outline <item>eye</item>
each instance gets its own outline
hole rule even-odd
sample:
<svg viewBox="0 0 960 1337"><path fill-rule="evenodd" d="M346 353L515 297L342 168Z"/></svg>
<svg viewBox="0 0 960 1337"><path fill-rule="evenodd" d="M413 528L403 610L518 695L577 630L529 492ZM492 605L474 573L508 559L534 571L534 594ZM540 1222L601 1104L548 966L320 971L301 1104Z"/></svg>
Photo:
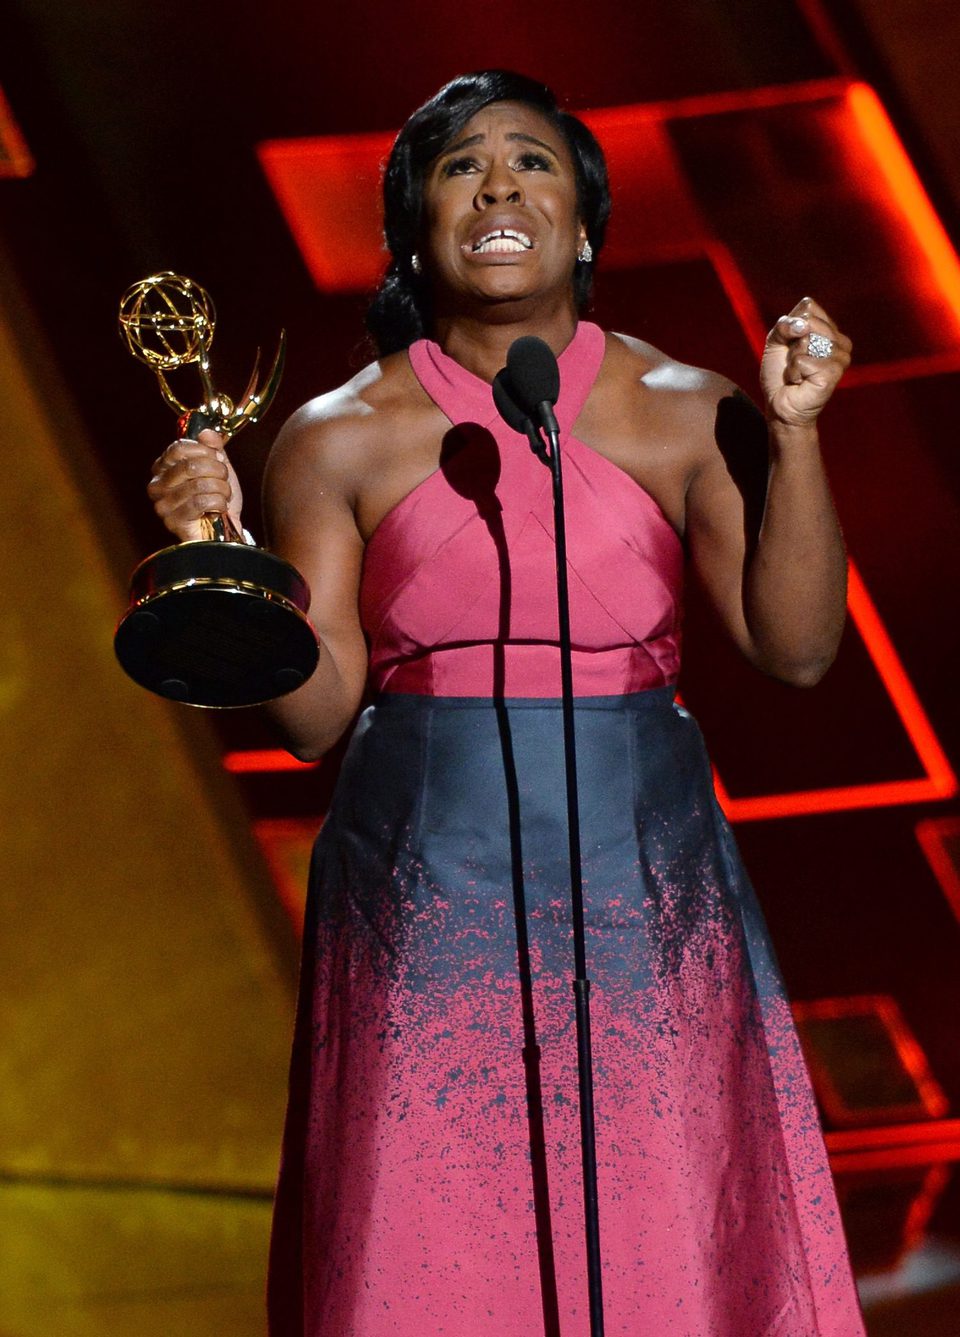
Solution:
<svg viewBox="0 0 960 1337"><path fill-rule="evenodd" d="M474 158L467 156L453 157L442 165L441 176L445 178L468 173L475 170L479 170L479 165Z"/></svg>
<svg viewBox="0 0 960 1337"><path fill-rule="evenodd" d="M532 150L526 150L516 158L514 165L515 169L527 171L531 170L535 171L540 170L553 171L553 162L549 157L542 153Z"/></svg>

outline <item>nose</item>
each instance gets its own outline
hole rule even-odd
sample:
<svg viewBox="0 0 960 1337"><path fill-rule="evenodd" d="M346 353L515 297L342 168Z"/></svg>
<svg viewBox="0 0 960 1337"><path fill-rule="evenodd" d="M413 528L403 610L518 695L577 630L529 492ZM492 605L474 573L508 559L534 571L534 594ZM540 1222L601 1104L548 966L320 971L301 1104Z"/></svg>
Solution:
<svg viewBox="0 0 960 1337"><path fill-rule="evenodd" d="M474 207L479 211L500 203L519 205L524 204L524 193L518 180L505 162L493 162L480 184L474 199Z"/></svg>

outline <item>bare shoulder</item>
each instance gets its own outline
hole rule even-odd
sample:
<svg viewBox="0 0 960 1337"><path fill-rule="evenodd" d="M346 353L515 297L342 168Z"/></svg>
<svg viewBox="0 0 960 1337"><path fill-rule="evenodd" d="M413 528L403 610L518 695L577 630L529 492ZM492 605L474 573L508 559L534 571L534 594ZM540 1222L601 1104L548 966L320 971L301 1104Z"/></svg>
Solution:
<svg viewBox="0 0 960 1337"><path fill-rule="evenodd" d="M419 385L412 373L405 353L397 353L369 364L344 384L312 399L298 409L284 424L271 451L271 464L283 465L293 456L300 465L313 464L334 468L374 441L395 417L402 414L418 396Z"/></svg>
<svg viewBox="0 0 960 1337"><path fill-rule="evenodd" d="M693 410L698 406L715 408L721 399L735 392L737 387L727 378L717 373L678 361L647 342L626 334L609 332L606 336L606 350L605 367L608 362L612 373L627 379L663 400L673 401L678 408L688 406Z"/></svg>
<svg viewBox="0 0 960 1337"><path fill-rule="evenodd" d="M287 478L322 480L325 485L341 494L351 505L362 480L376 467L378 455L407 428L406 420L431 409L431 402L413 374L406 352L400 352L368 364L346 383L307 402L292 415L283 426L270 453L265 480L268 489Z"/></svg>
<svg viewBox="0 0 960 1337"><path fill-rule="evenodd" d="M608 334L604 371L609 364L610 381L631 404L637 420L661 440L670 441L691 471L717 464L718 451L722 454L731 440L767 440L764 419L751 399L724 375L678 361L648 343L622 334Z"/></svg>
<svg viewBox="0 0 960 1337"><path fill-rule="evenodd" d="M723 437L745 437L744 418L758 413L728 378L714 372L680 362L645 341L620 334L607 333L604 359L597 380L577 423L577 436L620 467L654 497L679 534L687 532L689 492L695 480L724 473Z"/></svg>

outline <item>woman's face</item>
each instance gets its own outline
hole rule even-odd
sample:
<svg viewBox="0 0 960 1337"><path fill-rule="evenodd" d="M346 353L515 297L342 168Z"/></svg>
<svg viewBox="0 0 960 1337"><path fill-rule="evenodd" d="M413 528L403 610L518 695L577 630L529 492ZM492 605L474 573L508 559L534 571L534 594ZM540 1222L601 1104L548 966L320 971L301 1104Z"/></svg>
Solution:
<svg viewBox="0 0 960 1337"><path fill-rule="evenodd" d="M521 103L499 102L485 108L475 115L429 168L424 182L422 259L438 312L482 302L498 302L568 293L573 301L572 278L578 252L587 236L578 216L575 175L570 153L562 136L539 112Z"/></svg>

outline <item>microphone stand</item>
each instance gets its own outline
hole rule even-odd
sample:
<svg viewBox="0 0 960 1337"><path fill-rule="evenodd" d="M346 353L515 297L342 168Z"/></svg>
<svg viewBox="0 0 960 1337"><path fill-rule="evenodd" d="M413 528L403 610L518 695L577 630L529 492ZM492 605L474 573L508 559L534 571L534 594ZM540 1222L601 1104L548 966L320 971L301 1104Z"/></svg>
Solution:
<svg viewBox="0 0 960 1337"><path fill-rule="evenodd" d="M591 1337L604 1337L598 1198L590 1012L589 1007L590 982L586 973L584 913L573 694L572 659L561 458L558 425L549 400L538 406L538 414L545 426L549 449L545 447L539 430L529 418L525 424L532 450L552 470L562 707L575 975L574 982L585 1229Z"/></svg>

